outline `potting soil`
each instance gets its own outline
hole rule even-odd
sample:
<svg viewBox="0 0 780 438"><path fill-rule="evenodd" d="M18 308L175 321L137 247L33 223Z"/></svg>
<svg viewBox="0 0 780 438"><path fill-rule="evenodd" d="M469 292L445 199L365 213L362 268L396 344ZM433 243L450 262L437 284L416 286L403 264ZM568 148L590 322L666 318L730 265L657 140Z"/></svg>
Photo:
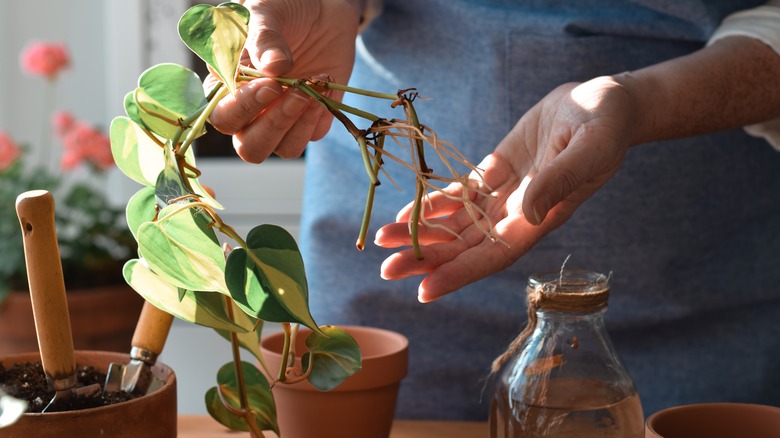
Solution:
<svg viewBox="0 0 780 438"><path fill-rule="evenodd" d="M0 364L0 387L5 393L28 402L28 412L40 412L47 406L56 393L49 388L42 366L40 362L21 362L7 368ZM123 402L140 396L143 394L134 394L124 391L110 392L105 395L101 392L93 396L74 396L57 404L57 411L68 411L92 408ZM97 383L102 387L105 381L106 375L93 367L78 365L77 370L77 376L78 386L85 386Z"/></svg>

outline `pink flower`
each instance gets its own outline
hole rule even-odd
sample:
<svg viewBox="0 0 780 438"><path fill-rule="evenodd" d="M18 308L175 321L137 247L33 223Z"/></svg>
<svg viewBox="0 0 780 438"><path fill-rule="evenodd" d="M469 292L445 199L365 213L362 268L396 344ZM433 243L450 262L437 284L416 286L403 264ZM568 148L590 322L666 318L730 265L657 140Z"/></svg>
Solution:
<svg viewBox="0 0 780 438"><path fill-rule="evenodd" d="M53 115L52 120L52 124L56 135L61 138L75 126L76 120L73 115L66 111L58 111Z"/></svg>
<svg viewBox="0 0 780 438"><path fill-rule="evenodd" d="M61 165L63 169L68 170L74 168L83 162L87 162L93 165L97 168L103 170L113 166L114 162L110 145L110 140L105 134L85 123L81 122L75 122L73 127L65 132L61 139L64 146L64 150Z"/></svg>
<svg viewBox="0 0 780 438"><path fill-rule="evenodd" d="M14 142L8 134L4 132L0 132L0 173L8 169L14 164L21 154L21 149L19 145Z"/></svg>
<svg viewBox="0 0 780 438"><path fill-rule="evenodd" d="M50 80L56 79L57 74L69 66L70 59L67 47L61 43L53 43L35 42L30 44L22 51L20 59L22 68L26 72L31 74L44 76Z"/></svg>

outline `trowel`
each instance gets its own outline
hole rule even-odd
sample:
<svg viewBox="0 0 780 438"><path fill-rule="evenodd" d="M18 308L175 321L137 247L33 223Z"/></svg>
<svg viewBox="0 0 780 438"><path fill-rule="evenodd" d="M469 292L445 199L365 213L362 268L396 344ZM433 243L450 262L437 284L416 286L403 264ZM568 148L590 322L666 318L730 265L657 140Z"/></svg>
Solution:
<svg viewBox="0 0 780 438"><path fill-rule="evenodd" d="M131 393L147 394L158 388L163 382L153 376L152 369L165 344L173 319L172 315L156 307L147 301L144 305L132 339L132 345L130 353L130 360L128 364L111 363L108 372L104 386L104 392L110 392L122 390Z"/></svg>
<svg viewBox="0 0 780 438"><path fill-rule="evenodd" d="M16 198L16 209L22 230L27 273L37 336L43 369L50 387L55 391L55 395L42 412L53 412L64 409L67 400L75 396L89 397L100 394L100 384L78 387L72 335L62 268L54 219L54 198L47 190L36 190L23 193Z"/></svg>

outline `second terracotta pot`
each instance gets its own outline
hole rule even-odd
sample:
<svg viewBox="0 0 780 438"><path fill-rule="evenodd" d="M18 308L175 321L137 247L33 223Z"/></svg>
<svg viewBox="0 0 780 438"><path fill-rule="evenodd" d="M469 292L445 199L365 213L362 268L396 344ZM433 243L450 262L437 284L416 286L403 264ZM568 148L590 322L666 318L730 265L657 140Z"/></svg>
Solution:
<svg viewBox="0 0 780 438"><path fill-rule="evenodd" d="M655 413L646 420L645 438L749 438L775 438L780 437L780 407L753 404L733 403L705 403L673 407Z"/></svg>
<svg viewBox="0 0 780 438"><path fill-rule="evenodd" d="M25 413L15 424L0 430L0 435L4 438L67 438L71 437L152 438L175 438L177 434L177 411L176 380L173 369L158 361L153 368L154 375L164 381L163 386L157 390L144 396L124 402L101 407L74 411L47 413ZM78 365L90 365L105 373L112 362L125 364L129 362L129 354L94 351L75 351L75 358ZM1 358L0 362L3 366L32 361L40 361L40 356L37 352Z"/></svg>
<svg viewBox="0 0 780 438"><path fill-rule="evenodd" d="M408 340L403 335L386 330L368 327L347 326L342 328L355 338L362 352L362 369L335 389L328 392L319 391L305 381L292 385L278 384L273 387L281 438L337 437L342 438L387 438L391 430L400 383L408 371ZM275 371L279 369L284 338L283 333L276 333L263 338L261 345L261 351L270 369ZM309 331L302 329L296 338L296 352L306 352L304 343Z"/></svg>

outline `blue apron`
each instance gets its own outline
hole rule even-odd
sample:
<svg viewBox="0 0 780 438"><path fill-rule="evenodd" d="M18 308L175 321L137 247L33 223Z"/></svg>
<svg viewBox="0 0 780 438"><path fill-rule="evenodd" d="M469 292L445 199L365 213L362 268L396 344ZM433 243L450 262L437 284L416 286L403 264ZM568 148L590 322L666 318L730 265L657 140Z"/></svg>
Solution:
<svg viewBox="0 0 780 438"><path fill-rule="evenodd" d="M529 273L557 269L569 253L573 256L568 266L613 273L613 290L606 322L614 342L637 384L646 414L672 405L710 401L780 403L780 153L739 129L700 137L641 145L630 150L619 173L566 222L508 269L425 306L416 301L418 278L387 282L379 278L380 263L393 252L369 244L363 254L354 249L368 183L357 146L336 121L329 135L308 148L301 244L308 273L313 314L319 323L372 325L399 331L410 338L410 373L402 384L397 415L404 418L486 419L490 396L480 394L491 362L525 325L524 287ZM358 40L358 55L351 85L390 93L399 88L417 87L421 96L432 99L416 103L422 120L476 163L488 154L526 111L559 84L636 69L698 50L727 14L764 3L760 1L454 0L385 0L384 12ZM370 240L379 226L394 220L397 211L414 197L413 179L406 170L390 162L385 166L402 191L386 180L378 189ZM394 115L388 104L350 96L346 102L379 115Z"/></svg>

